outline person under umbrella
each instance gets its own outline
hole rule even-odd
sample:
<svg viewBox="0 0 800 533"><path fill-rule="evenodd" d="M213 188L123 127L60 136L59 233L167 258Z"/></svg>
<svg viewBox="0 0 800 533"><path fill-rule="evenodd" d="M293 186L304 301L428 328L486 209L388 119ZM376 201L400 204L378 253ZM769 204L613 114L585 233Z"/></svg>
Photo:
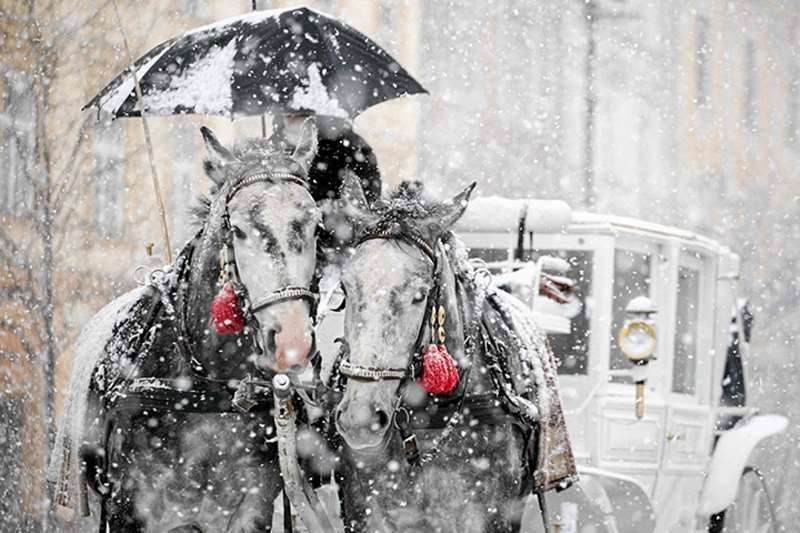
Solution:
<svg viewBox="0 0 800 533"><path fill-rule="evenodd" d="M317 155L308 171L312 194L317 201L338 199L346 170L350 170L360 178L367 200L371 203L381 197L381 177L375 152L365 139L355 132L351 121L341 118L303 113L276 115L273 121L273 129L275 137L287 143L286 149L293 149L305 120L313 119L317 127L318 135L318 144Z"/></svg>

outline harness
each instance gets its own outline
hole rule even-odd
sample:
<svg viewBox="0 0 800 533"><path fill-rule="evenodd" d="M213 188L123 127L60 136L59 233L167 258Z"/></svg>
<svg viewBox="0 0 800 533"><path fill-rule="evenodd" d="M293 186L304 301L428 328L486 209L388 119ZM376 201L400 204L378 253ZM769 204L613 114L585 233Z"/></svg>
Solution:
<svg viewBox="0 0 800 533"><path fill-rule="evenodd" d="M411 466L420 467L434 459L457 427L469 426L475 422L489 424L511 423L530 428L530 421L522 419L508 397L510 392L504 382L502 365L493 359L486 335L482 332L477 308L475 318L466 325L470 330L465 335L466 366L459 368L459 387L449 395L432 397L435 410L418 410L404 402L404 388L420 376L426 339L438 337L444 343L444 332L442 328L444 309L441 305L442 285L442 260L439 256L439 240L433 245L411 230L394 224L368 232L355 243L356 247L367 241L376 239L399 240L418 248L432 263L433 290L429 293L424 316L432 318L422 322L413 353L407 366L403 368L379 368L353 364L350 360L349 347L344 339L339 339L340 349L328 384L330 388L341 390L347 379L370 381L401 380L391 424L400 434L406 459ZM495 390L485 393L468 394L469 376L479 348L488 360L488 366ZM414 430L442 430L426 453L420 453Z"/></svg>
<svg viewBox="0 0 800 533"><path fill-rule="evenodd" d="M145 327L152 342L165 310L175 321L175 345L178 355L187 362L194 379L191 389L173 379L150 377L127 379L119 383L105 404L103 441L100 445L108 458L111 433L123 419L142 413L152 416L172 412L195 413L270 413L274 406L271 380L255 380L249 373L233 390L227 380L213 379L195 355L188 332L185 300L188 272L195 246L189 245L176 263L182 269L177 274L177 285L172 296L172 287L156 287L152 290L160 293L148 314L148 323ZM242 189L256 183L295 183L308 190L308 182L296 174L273 172L261 172L252 174L244 174L235 180L226 194L222 222L221 279L232 283L238 298L244 303L243 309L250 332L261 332L255 312L281 302L298 299L310 301L312 316L316 315L317 295L311 287L287 286L251 300L247 288L242 282L237 269L233 243L233 229L230 223L229 203ZM107 465L103 465L94 480L95 487L101 495L100 531L104 532L108 518L108 499L111 495L110 484L107 474ZM259 337L251 336L252 349L260 353ZM129 348L131 353L142 348L141 341L138 346Z"/></svg>
<svg viewBox="0 0 800 533"><path fill-rule="evenodd" d="M233 243L233 229L230 223L229 204L238 192L250 185L261 182L272 183L293 183L301 186L308 191L310 186L305 179L295 174L276 172L263 172L244 176L234 182L227 194L222 217L222 227L224 236L222 263L222 272L227 279L233 282L238 295L243 296L248 304L245 309L254 321L254 313L277 303L290 300L303 299L309 301L312 308L312 317L319 297L310 287L287 286L252 300L249 299L248 291L240 279L236 265Z"/></svg>

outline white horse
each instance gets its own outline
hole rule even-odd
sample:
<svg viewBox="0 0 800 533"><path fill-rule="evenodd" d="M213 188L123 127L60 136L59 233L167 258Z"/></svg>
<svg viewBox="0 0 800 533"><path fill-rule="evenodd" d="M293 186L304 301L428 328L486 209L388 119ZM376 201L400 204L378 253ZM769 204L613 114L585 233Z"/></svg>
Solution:
<svg viewBox="0 0 800 533"><path fill-rule="evenodd" d="M89 499L99 501L100 530L122 531L266 531L271 525L273 501L282 488L273 436L271 393L256 383L267 383L275 371L294 372L302 370L315 352L313 326L315 301L316 231L322 216L310 193L306 176L316 152L316 128L307 123L292 154L265 139L250 139L231 151L223 147L209 130L202 129L208 153L204 169L214 183L214 191L199 213L203 227L162 276L112 302L87 324L76 346L68 402L51 465L51 479L56 480L55 500L62 510L86 508ZM222 311L220 334L210 323L211 302ZM99 496L86 497L87 483ZM221 294L222 279L229 284Z"/></svg>
<svg viewBox="0 0 800 533"><path fill-rule="evenodd" d="M356 179L348 180L344 210L350 215L359 237L341 273L347 300L342 351L334 366L332 382L344 391L334 419L344 444L346 468L342 477L344 519L350 531L426 531L449 532L518 531L525 496L570 483L576 475L555 383L555 361L544 336L514 298L489 286L489 274L468 264L464 248L449 229L465 211L472 186L445 203L426 199L418 187L405 186L388 199L368 206Z"/></svg>

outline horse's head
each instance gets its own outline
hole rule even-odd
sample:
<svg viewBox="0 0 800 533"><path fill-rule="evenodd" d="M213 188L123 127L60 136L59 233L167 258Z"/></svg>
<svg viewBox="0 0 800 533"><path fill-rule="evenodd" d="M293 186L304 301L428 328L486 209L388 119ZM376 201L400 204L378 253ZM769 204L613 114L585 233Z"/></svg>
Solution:
<svg viewBox="0 0 800 533"><path fill-rule="evenodd" d="M316 231L321 219L321 214L308 189L307 173L317 149L317 131L309 121L304 127L295 150L288 151L265 139L251 139L231 151L223 147L210 130L203 128L202 133L208 153L203 165L217 190L210 207L209 223L219 228L218 246L227 265L228 277L233 277L240 292L246 292L251 316L256 319L259 331L257 335L264 357L259 361L261 365L283 371L303 368L314 349L313 324L313 298L310 289L316 266Z"/></svg>
<svg viewBox="0 0 800 533"><path fill-rule="evenodd" d="M439 239L463 214L473 185L446 202L432 202L424 199L418 189L402 188L387 201L368 207L357 179L347 179L343 196L344 209L361 237L343 269L342 280L347 297L344 340L350 360L344 359L340 369L347 380L343 397L336 411L336 427L353 450L374 451L387 442L391 425L403 386L407 393L414 394L415 385L412 370L415 355L430 341L427 311L429 296L437 287L439 252Z"/></svg>

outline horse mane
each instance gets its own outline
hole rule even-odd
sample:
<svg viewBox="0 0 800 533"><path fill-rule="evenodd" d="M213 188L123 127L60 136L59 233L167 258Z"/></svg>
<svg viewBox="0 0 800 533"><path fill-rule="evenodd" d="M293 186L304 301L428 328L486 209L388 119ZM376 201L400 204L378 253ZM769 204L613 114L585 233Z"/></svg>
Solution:
<svg viewBox="0 0 800 533"><path fill-rule="evenodd" d="M393 224L398 224L415 230L415 223L422 220L444 216L444 211L449 205L445 202L434 198L429 195L420 181L410 180L401 183L386 198L377 200L371 204L371 211L379 217L376 226L380 227Z"/></svg>
<svg viewBox="0 0 800 533"><path fill-rule="evenodd" d="M193 227L198 228L204 226L205 222L208 218L211 212L212 198L206 195L199 195L194 205L189 208L191 218Z"/></svg>

